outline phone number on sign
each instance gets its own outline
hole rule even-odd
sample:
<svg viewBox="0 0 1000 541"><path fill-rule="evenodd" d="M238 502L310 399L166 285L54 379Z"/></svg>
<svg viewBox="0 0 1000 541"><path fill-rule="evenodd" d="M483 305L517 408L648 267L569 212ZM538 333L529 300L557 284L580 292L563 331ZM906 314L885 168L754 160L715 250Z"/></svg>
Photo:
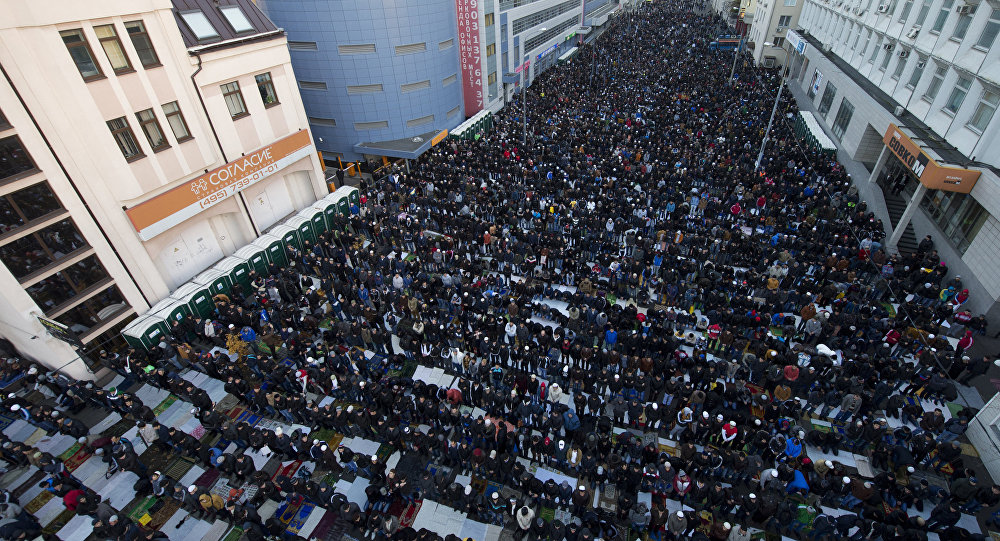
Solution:
<svg viewBox="0 0 1000 541"><path fill-rule="evenodd" d="M279 169L278 164L271 164L265 168L256 172L249 176L243 178L238 181L203 198L199 203L202 209L215 204L235 194L258 180L267 176Z"/></svg>

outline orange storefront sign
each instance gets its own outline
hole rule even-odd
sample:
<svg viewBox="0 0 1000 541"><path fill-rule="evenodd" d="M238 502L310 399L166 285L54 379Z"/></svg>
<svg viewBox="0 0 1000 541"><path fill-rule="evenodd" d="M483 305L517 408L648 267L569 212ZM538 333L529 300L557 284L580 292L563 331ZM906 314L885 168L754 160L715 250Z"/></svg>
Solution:
<svg viewBox="0 0 1000 541"><path fill-rule="evenodd" d="M302 130L200 176L126 210L126 213L142 240L148 240L204 210L221 202L248 187L276 173L285 167L314 152L307 130Z"/></svg>
<svg viewBox="0 0 1000 541"><path fill-rule="evenodd" d="M925 187L932 189L963 193L969 193L975 185L981 173L979 171L940 165L926 153L894 124L890 124L884 136L883 140L887 147L920 181Z"/></svg>

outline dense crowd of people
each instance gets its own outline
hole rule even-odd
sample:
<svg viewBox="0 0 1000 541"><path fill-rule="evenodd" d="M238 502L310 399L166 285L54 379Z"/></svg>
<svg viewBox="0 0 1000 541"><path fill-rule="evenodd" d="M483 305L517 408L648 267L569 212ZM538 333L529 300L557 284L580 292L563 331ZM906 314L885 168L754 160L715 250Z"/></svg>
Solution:
<svg viewBox="0 0 1000 541"><path fill-rule="evenodd" d="M291 260L218 297L214 316L174 321L169 336L151 351L102 352L102 360L126 379L110 390L32 372L25 382L50 387L55 405L34 404L12 395L5 403L17 415L47 430L70 434L105 457L111 471L133 471L140 493L176 499L187 513L240 525L250 540L282 535L285 525L256 511L265 500L310 501L339 512L359 536L409 540L441 537L401 525L397 509L428 498L487 523L508 524L521 538L578 541L616 538L623 528L652 539L748 540L756 530L811 540L850 539L982 539L958 521L1000 503L1000 489L965 466L959 442L975 410L944 413L961 385L986 372L993 360L965 354L987 323L965 307L969 294L926 239L913 254L889 254L883 244L885 232L836 160L798 144L782 117L797 110L786 93L760 168L754 165L780 77L742 62L729 80L731 57L708 48L726 26L689 1L670 0L618 17L595 44L582 46L577 60L539 75L528 94L528 136L522 141L520 106L503 110L483 138L447 140L406 168L361 185L361 202L318 242L290 252ZM238 485L256 486L253 498L229 500L148 469L127 439L94 434L71 416L85 407L100 407L137 421L143 441L197 459ZM49 472L49 486L72 510L92 516L100 539L153 539L170 535L137 526L98 499L54 458L20 442L3 441L3 459ZM232 454L156 419L152 406L125 392L139 382L165 389L191 403L205 431L237 446ZM369 478L364 508L315 478L270 476L243 453L267 447L280 459L311 461L317 470ZM209 394L178 376L187 369L205 372L253 413L312 430L264 430L217 412ZM309 435L319 429L385 443L428 468L404 471ZM38 530L30 515L7 501L0 536L17 540ZM415 365L441 368L458 378L448 389L409 378ZM511 489L514 498L455 482L461 472ZM545 508L564 510L573 520L545 520ZM564 475L543 481L531 464ZM871 465L873 477L857 471L855 455ZM239 342L239 362L213 347L232 348Z"/></svg>

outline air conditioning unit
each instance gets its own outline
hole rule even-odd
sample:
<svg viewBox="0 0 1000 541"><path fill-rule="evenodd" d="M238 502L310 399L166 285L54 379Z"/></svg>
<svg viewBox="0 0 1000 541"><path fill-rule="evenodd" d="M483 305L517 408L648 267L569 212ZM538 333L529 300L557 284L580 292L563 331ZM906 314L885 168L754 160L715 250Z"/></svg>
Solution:
<svg viewBox="0 0 1000 541"><path fill-rule="evenodd" d="M885 4L881 4L877 9L878 13L887 13L889 10L889 5Z"/></svg>
<svg viewBox="0 0 1000 541"><path fill-rule="evenodd" d="M786 29L786 27L782 26L778 26L775 31L776 33L780 33L785 31Z"/></svg>
<svg viewBox="0 0 1000 541"><path fill-rule="evenodd" d="M898 53L899 58L905 59L906 58L910 55L910 51L905 49L901 49Z"/></svg>
<svg viewBox="0 0 1000 541"><path fill-rule="evenodd" d="M883 45L883 49L887 51L889 51L893 50L894 46L894 44L892 43L887 43Z"/></svg>
<svg viewBox="0 0 1000 541"><path fill-rule="evenodd" d="M919 33L921 26L919 25L915 25L907 32L906 37L912 39L916 37Z"/></svg>
<svg viewBox="0 0 1000 541"><path fill-rule="evenodd" d="M921 60L917 62L916 67L918 69L922 69L926 66L926 62L925 60Z"/></svg>
<svg viewBox="0 0 1000 541"><path fill-rule="evenodd" d="M954 12L964 15L966 15L974 12L974 7L968 4L964 4L956 7Z"/></svg>

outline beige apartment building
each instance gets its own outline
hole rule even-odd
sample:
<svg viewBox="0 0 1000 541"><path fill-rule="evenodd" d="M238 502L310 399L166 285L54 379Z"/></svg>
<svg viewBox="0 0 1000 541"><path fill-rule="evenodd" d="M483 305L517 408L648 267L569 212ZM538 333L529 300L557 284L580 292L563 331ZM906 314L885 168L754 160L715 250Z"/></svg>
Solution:
<svg viewBox="0 0 1000 541"><path fill-rule="evenodd" d="M247 244L286 217L328 193L291 66L285 35L249 0L128 0L23 2L0 0L5 15L0 21L0 229L0 334L23 354L82 379L91 375L80 355L93 355L117 341L122 327L180 285ZM75 347L63 339L80 339Z"/></svg>

